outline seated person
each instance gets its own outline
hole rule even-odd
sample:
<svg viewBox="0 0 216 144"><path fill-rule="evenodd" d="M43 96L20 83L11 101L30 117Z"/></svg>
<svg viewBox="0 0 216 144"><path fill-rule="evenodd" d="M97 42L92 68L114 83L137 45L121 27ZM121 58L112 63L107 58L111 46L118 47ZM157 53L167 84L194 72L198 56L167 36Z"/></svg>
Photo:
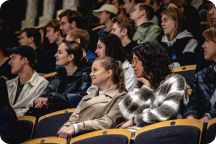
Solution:
<svg viewBox="0 0 216 144"><path fill-rule="evenodd" d="M195 74L195 77L192 84L192 95L190 96L189 103L185 111L184 116L185 117L191 119L195 119L193 118L199 119L204 122L208 122L211 119L216 117L216 29L214 26L213 28L205 30L203 33L204 38L205 36L205 41L203 45L202 46L204 50L204 59L212 61L212 64L200 71Z"/></svg>
<svg viewBox="0 0 216 144"><path fill-rule="evenodd" d="M92 84L96 86L99 89L95 89L95 87L90 88L89 95L85 96L81 101L77 107L75 112L71 116L67 122L59 129L58 134L59 137L67 138L72 136L75 134L82 133L86 131L92 131L96 130L113 128L118 126L122 122L123 118L118 108L118 104L122 99L125 95L124 75L121 67L118 62L113 59L109 57L104 57L102 58L97 58L94 62L92 66L92 71L90 75L92 80Z"/></svg>
<svg viewBox="0 0 216 144"><path fill-rule="evenodd" d="M0 136L3 141L7 143L19 143L25 140L25 136L26 132L24 131L22 123L19 122L17 118L16 114L10 104L8 97L8 95L6 83L4 78L0 76L0 92L1 90L0 97Z"/></svg>
<svg viewBox="0 0 216 144"><path fill-rule="evenodd" d="M8 142L9 138L12 137L13 137L12 132L14 129L12 128L15 128L15 123L17 122L17 118L15 113L10 105L8 97L7 89L5 79L2 77L0 77L0 89L1 93L0 98L0 135L4 141Z"/></svg>
<svg viewBox="0 0 216 144"><path fill-rule="evenodd" d="M130 13L130 18L134 21L137 28L135 33L133 36L133 41L136 41L137 43L141 43L149 41L154 41L158 40L159 37L161 32L161 27L160 29L159 25L155 24L155 22L153 22L154 14L154 10L150 5L141 3L139 3L135 5L133 9Z"/></svg>
<svg viewBox="0 0 216 144"><path fill-rule="evenodd" d="M198 41L196 40L192 34L187 29L186 24L185 26L185 21L183 13L179 10L175 8L168 8L162 12L162 21L161 25L164 33L164 35L162 38L162 43L166 49L170 58L172 62L170 65L170 68L187 65L195 64L196 62L195 51L197 47L199 47Z"/></svg>
<svg viewBox="0 0 216 144"><path fill-rule="evenodd" d="M11 74L15 74L19 75L15 78L8 81L7 80L7 85L9 100L12 107L18 116L23 116L24 114L29 108L32 104L34 100L42 94L48 83L48 81L37 73L37 72L32 69L35 65L35 54L34 49L28 46L19 46L12 49L11 50L12 55L11 56L10 62L9 62L11 66Z"/></svg>
<svg viewBox="0 0 216 144"><path fill-rule="evenodd" d="M140 126L144 126L146 125L177 118L177 116L180 112L180 105L182 104L185 97L186 82L184 78L180 75L176 74L170 74L169 66L169 58L167 53L165 49L158 44L154 42L147 42L136 46L133 50L133 65L137 78L141 85L140 89L135 89L131 92L120 102L119 107L123 115L128 121L123 124L120 128L126 128L133 125Z"/></svg>
<svg viewBox="0 0 216 144"><path fill-rule="evenodd" d="M82 57L82 50L79 44L75 42L71 42L65 41L58 48L58 50L55 56L56 58L56 65L63 67L66 72L59 72L58 75L51 80L49 84L45 90L34 102L35 107L37 110L32 114L29 115L33 115L37 116L45 114L51 112L66 108L72 108L76 107L82 98L82 97L86 95L86 91L87 89L91 84L90 75L89 77L90 71L90 67L84 71L84 69L79 68L83 66L81 66L80 61Z"/></svg>
<svg viewBox="0 0 216 144"><path fill-rule="evenodd" d="M131 91L136 87L137 81L136 79L134 70L131 65L127 58L127 55L125 49L124 49L120 40L117 36L111 33L105 32L99 36L99 37L97 45L97 48L95 52L96 53L98 57L103 57L107 56L111 57L120 62L121 62L124 73L125 79L125 84L127 91Z"/></svg>
<svg viewBox="0 0 216 144"><path fill-rule="evenodd" d="M69 41L75 41L81 45L82 47L83 54L83 58L85 58L87 62L89 62L91 65L95 59L96 56L95 53L91 52L88 48L88 46L90 42L90 37L89 33L85 30L81 29L74 29L70 31L69 31L66 36L66 40Z"/></svg>

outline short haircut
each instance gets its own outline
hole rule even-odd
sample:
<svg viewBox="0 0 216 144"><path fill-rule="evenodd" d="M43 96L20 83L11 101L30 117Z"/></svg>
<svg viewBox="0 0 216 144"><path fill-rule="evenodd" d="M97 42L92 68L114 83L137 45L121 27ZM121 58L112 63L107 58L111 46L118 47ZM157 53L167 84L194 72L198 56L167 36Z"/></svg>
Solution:
<svg viewBox="0 0 216 144"><path fill-rule="evenodd" d="M132 39L134 34L136 30L134 21L129 18L125 17L118 16L118 17L113 18L113 22L118 24L118 25L121 29L125 29L123 28L127 29L127 34L130 39Z"/></svg>
<svg viewBox="0 0 216 144"><path fill-rule="evenodd" d="M83 28L83 17L81 13L77 11L68 9L64 11L59 15L59 17L60 19L65 16L68 18L68 22L71 23L74 21L76 22L76 26L79 28Z"/></svg>
<svg viewBox="0 0 216 144"><path fill-rule="evenodd" d="M206 29L203 33L204 38L207 40L213 41L216 42L216 28L215 27L211 27L213 28Z"/></svg>
<svg viewBox="0 0 216 144"><path fill-rule="evenodd" d="M140 10L145 10L145 11L147 15L147 19L149 20L153 19L155 12L154 14L154 10L150 5L144 4L140 4L138 5Z"/></svg>
<svg viewBox="0 0 216 144"><path fill-rule="evenodd" d="M85 49L86 50L87 50L89 42L90 42L90 37L89 33L85 30L81 29L73 29L75 30L71 30L66 34L76 39L80 39L80 43L81 47Z"/></svg>
<svg viewBox="0 0 216 144"><path fill-rule="evenodd" d="M53 28L55 32L58 31L60 31L60 21L56 19L54 19L50 21L46 24L46 28L49 27Z"/></svg>
<svg viewBox="0 0 216 144"><path fill-rule="evenodd" d="M26 32L26 35L28 38L33 37L34 38L34 42L37 48L40 48L41 44L41 35L38 29L31 27L29 28L24 28L24 29L20 31L20 35L21 34L24 32Z"/></svg>

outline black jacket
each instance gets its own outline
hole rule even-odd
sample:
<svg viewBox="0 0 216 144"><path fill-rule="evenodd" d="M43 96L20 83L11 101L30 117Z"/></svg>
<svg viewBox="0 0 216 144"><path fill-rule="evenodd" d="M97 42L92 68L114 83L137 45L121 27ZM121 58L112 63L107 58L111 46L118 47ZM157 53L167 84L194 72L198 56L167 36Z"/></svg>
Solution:
<svg viewBox="0 0 216 144"><path fill-rule="evenodd" d="M67 107L76 107L81 99L82 99L82 97L86 95L86 91L91 84L90 73L90 67L87 65L83 66L83 64L81 68L80 66L72 76L66 76L66 72L64 70L62 73L62 70L58 72L58 75L53 78L50 82L42 95L44 97L48 97L48 103L59 103L66 106Z"/></svg>

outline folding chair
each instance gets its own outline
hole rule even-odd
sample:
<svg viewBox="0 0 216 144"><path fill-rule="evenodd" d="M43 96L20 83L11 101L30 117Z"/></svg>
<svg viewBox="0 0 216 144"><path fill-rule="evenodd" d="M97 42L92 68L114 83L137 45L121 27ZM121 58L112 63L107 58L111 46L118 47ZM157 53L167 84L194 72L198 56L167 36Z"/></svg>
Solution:
<svg viewBox="0 0 216 144"><path fill-rule="evenodd" d="M35 126L36 120L36 118L32 116L21 116L19 117L18 118L18 127L19 125L18 130L19 128L22 132L21 131L23 138L21 139L28 140L26 139L31 139L32 137L33 131Z"/></svg>
<svg viewBox="0 0 216 144"><path fill-rule="evenodd" d="M144 127L138 130L135 134L135 139L134 144L173 144L171 143L178 144L200 144L203 128L203 124L201 121L197 120L184 119L181 119L177 120L171 120L154 124L147 126Z"/></svg>
<svg viewBox="0 0 216 144"><path fill-rule="evenodd" d="M208 122L207 129L206 139L208 143L211 143L216 137L216 118L213 119Z"/></svg>
<svg viewBox="0 0 216 144"><path fill-rule="evenodd" d="M181 75L185 78L188 85L191 86L194 75L195 75L196 65L186 65L188 66L176 67L172 68L171 71L172 73L176 73Z"/></svg>
<svg viewBox="0 0 216 144"><path fill-rule="evenodd" d="M67 142L67 140L63 138L53 137L45 137L41 138L38 138L27 141L22 144L66 144Z"/></svg>
<svg viewBox="0 0 216 144"><path fill-rule="evenodd" d="M101 130L92 132L75 137L71 139L71 144L128 144L130 143L131 133L129 130L123 129L104 129L106 130Z"/></svg>
<svg viewBox="0 0 216 144"><path fill-rule="evenodd" d="M35 129L34 138L43 137L52 136L56 136L57 132L62 125L68 120L70 116L75 110L74 108L70 109L67 109L58 111L48 114L41 116L39 119Z"/></svg>

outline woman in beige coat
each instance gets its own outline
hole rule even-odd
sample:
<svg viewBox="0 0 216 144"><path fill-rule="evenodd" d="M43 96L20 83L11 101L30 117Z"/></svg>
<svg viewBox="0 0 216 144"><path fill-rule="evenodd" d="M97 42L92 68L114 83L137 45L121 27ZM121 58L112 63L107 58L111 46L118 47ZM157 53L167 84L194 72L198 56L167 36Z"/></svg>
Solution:
<svg viewBox="0 0 216 144"><path fill-rule="evenodd" d="M123 71L119 63L113 59L109 57L105 57L103 58L99 58L95 60L92 66L92 71L90 75L92 80L92 84L96 86L89 89L89 95L85 96L81 101L77 107L75 112L71 116L67 122L61 127L57 134L60 137L66 138L70 137L75 134L86 131L91 131L103 129L113 128L118 126L123 120L123 118L118 107L118 103L122 100L126 93L125 94L124 76Z"/></svg>

